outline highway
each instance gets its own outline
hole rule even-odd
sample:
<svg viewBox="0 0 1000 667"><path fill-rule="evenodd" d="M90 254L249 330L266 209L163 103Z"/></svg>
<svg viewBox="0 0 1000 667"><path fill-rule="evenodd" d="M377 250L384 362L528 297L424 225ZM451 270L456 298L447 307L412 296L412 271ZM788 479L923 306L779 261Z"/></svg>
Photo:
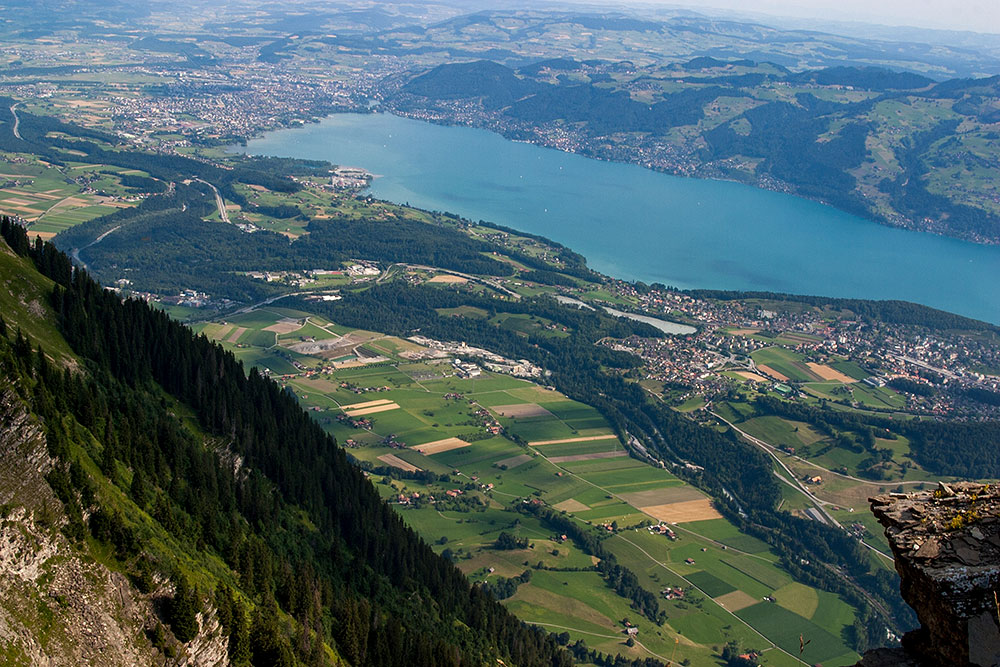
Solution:
<svg viewBox="0 0 1000 667"><path fill-rule="evenodd" d="M10 110L14 120L12 132L13 132L14 137L20 140L24 140L23 139L19 132L19 118L16 112L17 103L11 105Z"/></svg>
<svg viewBox="0 0 1000 667"><path fill-rule="evenodd" d="M231 222L228 215L224 200L217 188L212 184L199 178L195 178L194 180L208 185L212 190L215 196L216 202L220 216L223 222L227 223Z"/></svg>

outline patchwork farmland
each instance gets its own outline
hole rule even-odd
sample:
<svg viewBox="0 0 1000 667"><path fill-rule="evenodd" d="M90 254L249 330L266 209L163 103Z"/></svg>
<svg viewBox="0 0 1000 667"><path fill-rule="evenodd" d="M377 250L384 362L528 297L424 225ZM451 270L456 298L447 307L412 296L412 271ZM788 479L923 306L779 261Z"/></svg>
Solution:
<svg viewBox="0 0 1000 667"><path fill-rule="evenodd" d="M290 391L369 473L379 492L397 508L404 520L475 581L490 582L531 574L504 603L525 620L587 642L593 649L632 656L685 659L694 665L717 665L713 647L732 641L763 649L762 665L802 665L788 643L788 626L807 636L822 637L802 659L834 666L852 664L857 659L838 637L853 617L845 602L827 595L793 582L764 543L738 531L702 492L653 462L632 457L612 427L596 409L534 382L483 370L473 377L460 377L450 358L436 358L412 341L344 328L304 312L270 306L226 320L200 325L201 331L254 365L264 368ZM520 507L537 502L595 534L620 563L636 573L643 588L658 596L668 619L661 627L638 615L629 601L610 588L594 568L597 559L580 544ZM759 622L760 609L779 609L795 618L779 627ZM526 547L507 550L495 548L501 532L525 540ZM624 645L623 617L641 626L634 646Z"/></svg>

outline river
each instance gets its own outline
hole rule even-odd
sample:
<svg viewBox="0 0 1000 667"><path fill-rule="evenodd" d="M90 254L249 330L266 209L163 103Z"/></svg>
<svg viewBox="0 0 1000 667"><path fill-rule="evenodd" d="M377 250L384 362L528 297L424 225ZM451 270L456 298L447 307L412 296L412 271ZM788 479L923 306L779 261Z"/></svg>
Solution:
<svg viewBox="0 0 1000 667"><path fill-rule="evenodd" d="M454 212L472 220L487 220L551 238L585 255L591 268L616 277L687 288L755 290L912 301L1000 324L1000 247L979 245L929 234L888 228L812 201L731 182L689 179L654 172L634 165L606 162L506 139L485 130L437 125L386 114L339 114L300 128L276 131L248 143L247 153L326 160L339 165L362 167L378 175L369 190L375 197L428 209Z"/></svg>

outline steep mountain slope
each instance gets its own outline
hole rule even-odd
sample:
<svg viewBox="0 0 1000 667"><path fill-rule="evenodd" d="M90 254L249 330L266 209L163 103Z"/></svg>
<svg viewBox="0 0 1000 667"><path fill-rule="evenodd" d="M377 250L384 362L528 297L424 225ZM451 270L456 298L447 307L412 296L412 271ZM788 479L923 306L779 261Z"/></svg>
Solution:
<svg viewBox="0 0 1000 667"><path fill-rule="evenodd" d="M4 520L0 534L0 630L5 662L75 664L100 656L110 664L149 664L170 659L192 664L349 664L353 665L570 664L569 655L544 633L524 625L430 550L381 500L332 440L285 393L253 371L248 376L232 356L141 302L125 302L105 291L50 245L29 244L22 228L4 221L1 231L10 248L0 252L0 277L24 283L4 299L0 341L0 389L3 429L0 489Z"/></svg>

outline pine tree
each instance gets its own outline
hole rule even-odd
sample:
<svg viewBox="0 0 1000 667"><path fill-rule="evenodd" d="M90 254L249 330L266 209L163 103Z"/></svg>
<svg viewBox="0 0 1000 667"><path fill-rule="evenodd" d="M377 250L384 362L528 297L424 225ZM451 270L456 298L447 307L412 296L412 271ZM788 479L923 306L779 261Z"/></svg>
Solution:
<svg viewBox="0 0 1000 667"><path fill-rule="evenodd" d="M195 637L199 630L199 626L196 615L200 609L200 605L197 593L189 584L185 576L180 574L173 579L175 586L175 593L166 606L166 612L167 620L176 638L182 643L187 643Z"/></svg>
<svg viewBox="0 0 1000 667"><path fill-rule="evenodd" d="M130 488L130 494L133 500L139 507L144 509L149 501L150 494L150 490L142 470L136 469L134 472Z"/></svg>

